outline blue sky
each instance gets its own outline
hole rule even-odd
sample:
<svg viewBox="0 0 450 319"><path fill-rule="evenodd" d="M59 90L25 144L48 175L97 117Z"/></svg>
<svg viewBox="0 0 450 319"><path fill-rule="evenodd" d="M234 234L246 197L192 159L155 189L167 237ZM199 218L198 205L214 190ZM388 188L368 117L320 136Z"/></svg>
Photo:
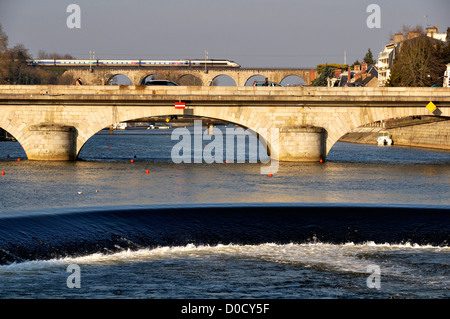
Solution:
<svg viewBox="0 0 450 319"><path fill-rule="evenodd" d="M162 0L149 1L135 0L0 0L0 22L8 36L10 47L21 42L35 57L39 50L64 54L68 53L77 58L89 58L89 51L94 50L97 58L203 58L206 50L210 58L224 58L233 60L245 67L314 67L320 63L344 63L344 51L347 55L347 63L352 63L357 59L362 60L369 47L376 56L389 39L389 35L398 31L405 25L438 25L443 33L450 25L450 0L392 0L388 1L328 0L307 1L299 0L192 0L188 1ZM66 8L71 2L81 7L81 29L69 29L66 24L67 16ZM381 10L381 28L368 29L366 21L370 14L366 12L367 6L373 3L379 5Z"/></svg>

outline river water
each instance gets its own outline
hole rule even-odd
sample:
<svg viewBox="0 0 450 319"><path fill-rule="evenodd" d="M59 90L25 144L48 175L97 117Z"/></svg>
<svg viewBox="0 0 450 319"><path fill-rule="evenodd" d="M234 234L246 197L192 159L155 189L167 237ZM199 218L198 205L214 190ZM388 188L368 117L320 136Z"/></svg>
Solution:
<svg viewBox="0 0 450 319"><path fill-rule="evenodd" d="M172 130L128 130L109 135L109 131L101 131L85 144L76 162L29 162L19 143L7 142L0 143L0 186L0 298L236 298L300 299L319 298L450 298L449 260L450 220L450 152L345 143L336 143L324 163L280 163L278 171L272 176L260 174L262 163L173 163L170 152L179 140L171 140Z"/></svg>

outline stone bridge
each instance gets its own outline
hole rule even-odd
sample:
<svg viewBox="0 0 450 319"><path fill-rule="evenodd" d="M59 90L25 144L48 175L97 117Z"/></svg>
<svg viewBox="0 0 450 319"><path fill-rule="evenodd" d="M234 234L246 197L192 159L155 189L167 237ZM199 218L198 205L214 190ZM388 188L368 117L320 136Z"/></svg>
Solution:
<svg viewBox="0 0 450 319"><path fill-rule="evenodd" d="M23 147L29 160L75 160L86 141L99 131L116 123L153 116L189 114L228 121L252 130L268 145L271 158L283 161L317 161L325 158L335 142L349 131L364 124L395 118L419 115L450 117L450 88L340 88L282 87L201 87L179 86L175 87L121 86L0 86L0 126L14 136ZM180 101L185 101L187 109L176 109L173 104ZM437 108L426 108L431 100Z"/></svg>
<svg viewBox="0 0 450 319"><path fill-rule="evenodd" d="M234 80L236 86L240 86L251 85L248 80L252 77L258 75L268 78L270 81L279 83L288 76L297 76L303 80L305 85L310 85L316 77L316 70L312 69L273 69L265 68L251 69L243 68L233 69L229 68L225 69L210 69L206 70L201 68L189 68L161 67L157 68L137 67L94 67L90 69L86 67L82 68L70 68L62 74L72 76L73 80L81 77L84 83L90 85L100 85L107 84L115 75L123 75L128 77L133 85L142 85L144 80L147 76L156 75L169 80L182 84L184 79L193 78L195 85L210 86L216 78L223 75L227 76Z"/></svg>

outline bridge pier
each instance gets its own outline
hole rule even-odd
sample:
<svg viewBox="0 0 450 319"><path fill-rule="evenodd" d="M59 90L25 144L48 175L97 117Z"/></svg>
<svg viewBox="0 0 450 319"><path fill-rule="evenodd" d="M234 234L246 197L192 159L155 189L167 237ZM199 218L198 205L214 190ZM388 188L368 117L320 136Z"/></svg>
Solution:
<svg viewBox="0 0 450 319"><path fill-rule="evenodd" d="M293 161L297 162L316 161L324 160L326 156L326 133L325 128L309 126L299 126L295 127L280 128L279 141L279 161Z"/></svg>
<svg viewBox="0 0 450 319"><path fill-rule="evenodd" d="M31 134L28 142L24 146L27 156L29 160L52 161L61 161L76 160L76 130L73 126L69 126L54 124L47 124L43 123L43 124L34 125L30 127Z"/></svg>

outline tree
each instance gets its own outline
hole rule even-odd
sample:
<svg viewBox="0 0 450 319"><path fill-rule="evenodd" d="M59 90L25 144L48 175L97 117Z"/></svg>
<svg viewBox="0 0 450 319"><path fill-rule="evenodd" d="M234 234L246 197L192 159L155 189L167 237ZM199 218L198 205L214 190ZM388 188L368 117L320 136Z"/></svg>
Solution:
<svg viewBox="0 0 450 319"><path fill-rule="evenodd" d="M356 60L350 67L352 69L354 69L355 65L360 65L362 64L358 61L360 60Z"/></svg>
<svg viewBox="0 0 450 319"><path fill-rule="evenodd" d="M340 69L343 71L344 71L348 70L349 66L348 64L342 65L344 64L330 63L328 64L321 64L317 65L316 69L319 74L323 71L326 65L327 65L335 70Z"/></svg>
<svg viewBox="0 0 450 319"><path fill-rule="evenodd" d="M326 63L319 77L313 81L312 86L327 86L328 84L328 79L330 79L334 77L334 68L330 66L327 64Z"/></svg>
<svg viewBox="0 0 450 319"><path fill-rule="evenodd" d="M6 32L5 34L2 28L2 26L0 23L0 53L3 53L7 51L8 42L8 38L6 34Z"/></svg>
<svg viewBox="0 0 450 319"><path fill-rule="evenodd" d="M447 29L447 35L446 44L442 46L441 52L442 56L441 57L446 64L450 63L450 27L448 28Z"/></svg>
<svg viewBox="0 0 450 319"><path fill-rule="evenodd" d="M0 23L0 84L5 84L7 83L6 79L8 75L8 67L6 62L7 58L7 54L8 38L6 34L4 32L2 28L2 25Z"/></svg>
<svg viewBox="0 0 450 319"><path fill-rule="evenodd" d="M8 48L8 37L4 32L0 23L0 84L70 84L73 80L71 76L61 75L66 70L59 68L38 68L27 65L27 60L31 59L31 57L24 45L20 44L17 45L12 48ZM73 57L67 54L63 55L55 53L50 54L40 50L39 54L42 58L61 59L73 59Z"/></svg>
<svg viewBox="0 0 450 319"><path fill-rule="evenodd" d="M75 59L69 54L64 54L64 55L57 53L47 53L47 52L43 50L39 50L38 53L37 58L40 59L61 59L70 60Z"/></svg>
<svg viewBox="0 0 450 319"><path fill-rule="evenodd" d="M423 33L418 32L418 36L405 40L398 49L397 57L394 61L391 71L390 78L385 86L418 87L427 87L440 82L445 69L445 57L448 50L448 44L442 42L438 40L428 37Z"/></svg>
<svg viewBox="0 0 450 319"><path fill-rule="evenodd" d="M27 60L30 59L30 56L27 49L21 44L19 44L8 50L7 58L7 62L9 67L9 72L7 82L10 84L40 84L39 78L39 74L28 68L27 64Z"/></svg>
<svg viewBox="0 0 450 319"><path fill-rule="evenodd" d="M368 51L365 56L363 60L367 65L367 66L372 65L374 65L375 64L375 60L373 59L373 55L369 47Z"/></svg>

